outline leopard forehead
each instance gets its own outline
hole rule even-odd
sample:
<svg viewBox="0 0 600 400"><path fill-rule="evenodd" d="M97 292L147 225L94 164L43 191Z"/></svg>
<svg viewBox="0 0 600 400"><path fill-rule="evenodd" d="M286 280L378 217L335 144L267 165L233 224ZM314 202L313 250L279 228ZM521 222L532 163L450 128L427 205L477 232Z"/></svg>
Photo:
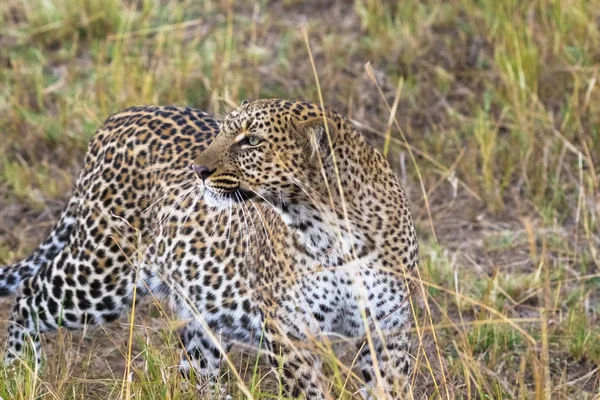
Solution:
<svg viewBox="0 0 600 400"><path fill-rule="evenodd" d="M261 128L270 128L268 133L279 134L285 133L280 128L287 126L290 122L305 120L324 115L324 109L320 106L316 104L304 101L297 101L278 99L263 99L244 103L238 108L229 113L223 123L223 130L228 132L245 131L252 127L257 126Z"/></svg>

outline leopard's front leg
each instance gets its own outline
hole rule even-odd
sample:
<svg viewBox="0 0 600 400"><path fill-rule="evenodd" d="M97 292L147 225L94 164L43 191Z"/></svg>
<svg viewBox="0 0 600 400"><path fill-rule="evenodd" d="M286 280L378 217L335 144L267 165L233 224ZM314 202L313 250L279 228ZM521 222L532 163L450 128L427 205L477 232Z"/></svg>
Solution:
<svg viewBox="0 0 600 400"><path fill-rule="evenodd" d="M312 400L331 399L321 380L321 368L322 362L319 356L308 347L307 336L297 322L293 324L289 318L272 317L266 321L265 338L267 347L270 351L269 360L274 371L282 383L288 397L297 398L303 396L303 398Z"/></svg>
<svg viewBox="0 0 600 400"><path fill-rule="evenodd" d="M183 347L183 351L179 365L179 369L182 374L190 378L193 373L194 375L197 388L203 392L209 392L214 396L218 394L225 397L225 390L220 384L220 369L222 356L220 348L227 352L230 350L231 345L229 341L225 339L211 335L202 327L200 323L192 321L179 331L179 336ZM214 341L218 339L218 344Z"/></svg>
<svg viewBox="0 0 600 400"><path fill-rule="evenodd" d="M409 352L410 343L408 325L396 330L383 332L381 336L375 331L371 340L377 362L376 364L369 343L365 341L361 341L358 346L358 353L356 361L357 366L362 374L366 387L360 391L362 397L367 400L393 400L406 398L407 386L411 371L411 360Z"/></svg>

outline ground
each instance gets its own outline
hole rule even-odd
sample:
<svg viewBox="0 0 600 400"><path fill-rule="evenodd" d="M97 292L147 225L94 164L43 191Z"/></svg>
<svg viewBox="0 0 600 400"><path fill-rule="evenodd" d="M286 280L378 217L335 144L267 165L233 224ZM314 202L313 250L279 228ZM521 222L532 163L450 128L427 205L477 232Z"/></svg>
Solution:
<svg viewBox="0 0 600 400"><path fill-rule="evenodd" d="M10 263L27 255L44 237L67 200L90 137L106 116L135 104L174 104L198 107L222 115L246 98L281 97L319 101L317 81L308 54L311 49L324 102L350 117L373 144L385 153L409 191L422 249L416 295L414 398L593 398L600 395L600 237L598 231L600 212L600 86L600 0L428 0L284 1L108 0L3 0L0 9L0 264ZM152 398L194 399L194 391L183 384L172 367L177 358L172 329L175 324L157 304L140 303L132 317L83 335L64 332L47 339L48 368L39 380L28 370L15 377L0 369L0 398ZM277 386L265 380L259 363L241 352L236 361L255 398L277 397ZM0 332L13 298L0 302Z"/></svg>

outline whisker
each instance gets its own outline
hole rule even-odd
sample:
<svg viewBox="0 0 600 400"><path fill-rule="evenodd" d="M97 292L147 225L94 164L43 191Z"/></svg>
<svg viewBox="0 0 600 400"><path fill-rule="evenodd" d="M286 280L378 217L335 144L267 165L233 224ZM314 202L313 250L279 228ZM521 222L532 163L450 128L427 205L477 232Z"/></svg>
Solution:
<svg viewBox="0 0 600 400"><path fill-rule="evenodd" d="M248 217L245 222L246 226L246 230L248 235L248 249L250 253L251 255L252 253L252 232L254 232L254 236L256 240L256 227L254 224L254 220L253 220L247 205L246 206L246 202L242 202L242 211L246 216L246 213ZM250 229L250 224L248 224L248 219L249 219L252 224L252 229ZM258 239L256 241L258 244ZM242 197L241 194L240 197Z"/></svg>
<svg viewBox="0 0 600 400"><path fill-rule="evenodd" d="M193 190L188 193L185 196L180 202L177 206L181 211L181 209L187 201L191 195L193 191ZM178 235L180 230L183 225L182 220L180 216L178 216L177 219L176 229L175 234ZM185 220L187 220L187 216L189 216L190 212L189 210L185 215L186 215Z"/></svg>
<svg viewBox="0 0 600 400"><path fill-rule="evenodd" d="M227 242L229 243L230 236L232 225L232 204L230 203L228 204L229 208L229 212L227 228Z"/></svg>
<svg viewBox="0 0 600 400"><path fill-rule="evenodd" d="M254 218L251 217L250 210L247 206L246 202L244 202L244 207L246 210L248 217L248 218L252 224L255 237L257 237L257 233L258 231L254 222ZM250 200L252 199L248 198L249 201L252 201Z"/></svg>
<svg viewBox="0 0 600 400"><path fill-rule="evenodd" d="M150 231L151 235L146 241L148 243L152 242L154 239L160 235L162 229L166 223L167 220L178 206L198 187L193 186L190 190L182 194L174 204L166 215L162 217L156 227ZM179 218L178 220L177 227L177 231L179 231L180 223Z"/></svg>
<svg viewBox="0 0 600 400"><path fill-rule="evenodd" d="M306 191L303 186L308 186L301 181L295 178L292 178L292 183L305 193L318 211L320 212L324 211L322 209L323 206L317 203L315 199ZM313 190L316 192L316 190L311 188Z"/></svg>
<svg viewBox="0 0 600 400"><path fill-rule="evenodd" d="M271 254L272 253L273 253L272 245L270 239L270 235L269 235L264 221L261 215L260 211L255 204L251 199L248 199L252 205L255 209L262 224L265 233L265 237L269 246Z"/></svg>
<svg viewBox="0 0 600 400"><path fill-rule="evenodd" d="M309 189L318 194L320 194L320 192L307 183L300 180L294 177L291 177L292 180L296 182Z"/></svg>
<svg viewBox="0 0 600 400"><path fill-rule="evenodd" d="M183 201L187 198L196 187L194 186L189 190L182 195L175 203L167 214L160 220L158 225L156 229L154 230L158 230L159 233L161 229L162 229L167 220L171 215Z"/></svg>
<svg viewBox="0 0 600 400"><path fill-rule="evenodd" d="M196 205L200 199L201 198L200 194L197 194L194 201L185 218L182 225L185 227L186 222L187 224L187 220L188 220L190 215L195 212L195 209Z"/></svg>
<svg viewBox="0 0 600 400"><path fill-rule="evenodd" d="M277 208L263 196L259 194L259 193L254 190L250 188L243 188L252 192L258 196L268 204L277 212Z"/></svg>
<svg viewBox="0 0 600 400"><path fill-rule="evenodd" d="M327 211L326 206L317 203L311 195L304 189L302 185L310 186L305 183L297 179L292 178L292 183L295 185L307 195L315 207L318 212L322 214ZM331 224L328 224L340 239L342 235L342 230L348 232L347 226L343 226L339 225L335 226ZM311 189L314 190L316 193L316 189Z"/></svg>
<svg viewBox="0 0 600 400"><path fill-rule="evenodd" d="M242 206L241 208L242 214L244 218L244 222L247 234L247 250L246 255L248 258L248 254L250 251L250 233L249 226L247 222L246 214L244 210L246 208L245 204L241 195L237 190L235 193L237 198L239 198Z"/></svg>
<svg viewBox="0 0 600 400"><path fill-rule="evenodd" d="M223 212L223 208L220 208L215 224L211 233L209 236L209 237L213 237L217 229L218 225L221 215ZM219 201L221 200L222 196L221 194L219 197Z"/></svg>
<svg viewBox="0 0 600 400"><path fill-rule="evenodd" d="M237 207L239 208L236 208L236 215L238 222L238 238L242 238L242 234L241 230L242 228L241 223L241 219L239 215L239 210L240 212L241 207ZM243 248L243 239L241 243L242 245Z"/></svg>
<svg viewBox="0 0 600 400"><path fill-rule="evenodd" d="M177 190L182 188L184 186L193 181L195 180L193 179L189 179L185 181L184 181L174 188L174 189L158 199L144 209L141 213L142 215L147 212L147 211L158 203L162 200L167 197L173 193Z"/></svg>

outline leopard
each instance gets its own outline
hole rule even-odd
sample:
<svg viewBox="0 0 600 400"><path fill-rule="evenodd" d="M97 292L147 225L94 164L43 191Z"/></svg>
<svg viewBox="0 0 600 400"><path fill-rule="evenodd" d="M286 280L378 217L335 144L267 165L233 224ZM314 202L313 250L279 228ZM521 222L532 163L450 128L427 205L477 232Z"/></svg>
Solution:
<svg viewBox="0 0 600 400"><path fill-rule="evenodd" d="M356 353L354 364L364 383L359 395L366 399L403 398L413 369L410 347L412 281L418 262L418 242L407 196L385 157L367 141L351 122L335 110L303 100L263 99L244 102L222 119L194 108L167 106L135 106L110 116L91 140L69 202L46 240L26 259L0 269L0 296L17 295L7 329L5 361L10 365L25 357L25 350L31 348L35 365L43 363L40 335L61 328L73 330L110 323L130 311L136 297L151 295L165 300L184 324L177 333L182 346L179 370L218 383L221 365L235 342L261 347L289 397L313 399L333 398L322 375L323 358L307 344L342 338L341 346Z"/></svg>

